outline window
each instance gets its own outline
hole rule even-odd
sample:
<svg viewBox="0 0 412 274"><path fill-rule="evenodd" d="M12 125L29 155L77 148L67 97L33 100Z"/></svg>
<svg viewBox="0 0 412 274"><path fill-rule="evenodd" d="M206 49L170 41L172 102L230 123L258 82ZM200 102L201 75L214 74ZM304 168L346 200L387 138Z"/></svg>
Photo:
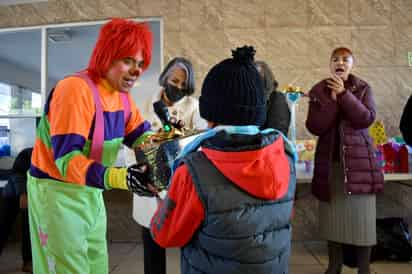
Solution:
<svg viewBox="0 0 412 274"><path fill-rule="evenodd" d="M5 84L0 82L0 115L8 114L10 112L11 98L11 89L9 85Z"/></svg>
<svg viewBox="0 0 412 274"><path fill-rule="evenodd" d="M15 156L21 149L34 144L36 119L41 116L48 92L54 87L57 82L65 77L86 67L101 26L105 21L98 22L75 23L8 29L0 29L0 151L2 144L9 145L11 156ZM160 18L145 18L144 21L148 23L153 33L153 46L152 61L150 67L142 76L139 81L139 85L136 89L131 91L133 97L139 107L159 89L157 81L162 65L162 23Z"/></svg>
<svg viewBox="0 0 412 274"><path fill-rule="evenodd" d="M22 118L13 117L0 119L0 157L7 156L15 156L23 149L27 147L33 146L35 137L35 131L36 117ZM0 114L4 114L4 118L12 114L39 114L41 107L41 97L39 93L26 88L15 86L0 82Z"/></svg>

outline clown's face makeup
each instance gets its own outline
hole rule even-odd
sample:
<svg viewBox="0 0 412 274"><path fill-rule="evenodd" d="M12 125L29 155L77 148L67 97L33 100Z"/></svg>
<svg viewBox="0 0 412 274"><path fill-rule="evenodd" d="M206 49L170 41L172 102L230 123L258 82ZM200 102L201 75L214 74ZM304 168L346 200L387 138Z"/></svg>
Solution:
<svg viewBox="0 0 412 274"><path fill-rule="evenodd" d="M337 76L343 80L347 80L350 73L351 73L353 66L353 58L351 54L349 52L345 51L339 51L332 56L330 62L330 70L332 74Z"/></svg>
<svg viewBox="0 0 412 274"><path fill-rule="evenodd" d="M143 71L143 64L144 66L143 56L141 50L134 56L128 57L118 60L113 63L106 74L106 78L114 89L121 91L125 91L128 92L135 84L135 83Z"/></svg>

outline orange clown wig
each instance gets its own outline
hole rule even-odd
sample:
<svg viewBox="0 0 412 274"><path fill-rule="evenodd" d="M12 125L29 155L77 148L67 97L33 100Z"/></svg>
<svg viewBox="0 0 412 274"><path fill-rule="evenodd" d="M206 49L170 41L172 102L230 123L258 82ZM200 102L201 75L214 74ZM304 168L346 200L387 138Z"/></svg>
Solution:
<svg viewBox="0 0 412 274"><path fill-rule="evenodd" d="M103 25L91 57L89 63L87 70L93 81L97 83L99 79L104 77L110 66L114 61L128 57L134 56L141 50L143 55L144 63L143 69L146 69L150 64L152 52L152 34L147 24L143 23L139 23L129 20L116 18Z"/></svg>

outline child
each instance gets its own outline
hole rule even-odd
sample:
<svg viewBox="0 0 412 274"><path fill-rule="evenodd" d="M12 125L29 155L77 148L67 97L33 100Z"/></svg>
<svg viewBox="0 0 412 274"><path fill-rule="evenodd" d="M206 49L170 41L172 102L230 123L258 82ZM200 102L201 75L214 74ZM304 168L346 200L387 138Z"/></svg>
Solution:
<svg viewBox="0 0 412 274"><path fill-rule="evenodd" d="M144 116L152 124L152 130L157 131L162 127L162 123L154 110L154 104L161 102L169 112L170 116L176 120L183 122L186 129L197 130L206 128L206 122L199 116L199 104L197 99L192 95L195 91L195 83L194 70L190 61L182 57L175 57L165 67L159 77L159 84L162 88L157 92L155 92L153 98L147 102L145 112L143 112ZM165 249L157 245L152 239L149 227L143 227L142 233L144 252L144 274L166 274L166 256ZM142 204L147 202L146 197L140 197L138 196L134 198L134 202L138 207Z"/></svg>
<svg viewBox="0 0 412 274"><path fill-rule="evenodd" d="M265 98L261 79L253 61L255 50L247 46L233 50L233 58L226 59L213 67L207 75L202 88L199 104L201 117L208 121L209 131L199 137L186 147L174 175L165 200L161 201L157 212L152 220L151 227L152 236L159 245L165 247L182 246L182 255L181 259L182 273L188 274L193 273L288 273L288 262L290 254L291 230L291 214L295 187L294 152L278 131L271 129L260 131L259 127L264 124L266 116Z"/></svg>

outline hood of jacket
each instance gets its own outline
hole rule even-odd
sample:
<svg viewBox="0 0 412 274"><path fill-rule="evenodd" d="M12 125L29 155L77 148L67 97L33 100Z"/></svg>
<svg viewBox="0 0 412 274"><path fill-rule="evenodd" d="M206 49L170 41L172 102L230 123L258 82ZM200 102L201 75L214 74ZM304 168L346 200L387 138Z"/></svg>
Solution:
<svg viewBox="0 0 412 274"><path fill-rule="evenodd" d="M223 175L243 190L256 197L269 200L282 198L286 193L288 188L290 173L290 165L283 138L280 134L274 132L268 133L260 133L255 135L231 134L221 131L213 137L208 139L202 143L202 150L206 156Z"/></svg>

